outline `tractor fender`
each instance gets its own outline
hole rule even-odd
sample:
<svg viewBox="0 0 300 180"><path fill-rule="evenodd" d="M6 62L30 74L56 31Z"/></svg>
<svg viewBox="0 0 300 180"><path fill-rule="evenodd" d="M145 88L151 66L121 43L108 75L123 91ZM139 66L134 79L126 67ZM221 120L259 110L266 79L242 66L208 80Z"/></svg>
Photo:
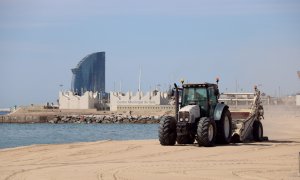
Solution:
<svg viewBox="0 0 300 180"><path fill-rule="evenodd" d="M220 120L224 109L228 109L229 108L226 104L222 103L218 103L215 108L214 113L214 120L216 121Z"/></svg>

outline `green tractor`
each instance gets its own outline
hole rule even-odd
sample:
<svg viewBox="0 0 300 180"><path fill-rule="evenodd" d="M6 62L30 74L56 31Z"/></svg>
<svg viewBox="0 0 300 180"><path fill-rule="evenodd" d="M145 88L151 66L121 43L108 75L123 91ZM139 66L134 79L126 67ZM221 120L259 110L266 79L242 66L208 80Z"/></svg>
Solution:
<svg viewBox="0 0 300 180"><path fill-rule="evenodd" d="M199 145L200 146L210 147L215 145L215 143L226 144L230 143L232 135L232 121L231 114L227 105L218 102L219 94L218 81L217 79L217 84L206 83L200 84L183 84L181 89L175 83L175 95L176 115L175 117L167 116L161 118L159 130L159 140L161 145L173 145L177 142L179 144L194 144L195 138Z"/></svg>

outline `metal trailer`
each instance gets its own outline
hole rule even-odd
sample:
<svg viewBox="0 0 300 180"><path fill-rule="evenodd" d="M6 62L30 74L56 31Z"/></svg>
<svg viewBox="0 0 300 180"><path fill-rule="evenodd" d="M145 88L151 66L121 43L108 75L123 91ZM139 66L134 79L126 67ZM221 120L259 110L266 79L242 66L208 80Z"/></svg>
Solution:
<svg viewBox="0 0 300 180"><path fill-rule="evenodd" d="M260 96L261 94L259 90L255 87L255 93L222 93L220 96L219 101L224 103L229 104L232 120L232 137L231 142L244 142L248 140L252 140L259 141L268 140L268 138L263 136L263 128L262 121L264 118L264 111Z"/></svg>

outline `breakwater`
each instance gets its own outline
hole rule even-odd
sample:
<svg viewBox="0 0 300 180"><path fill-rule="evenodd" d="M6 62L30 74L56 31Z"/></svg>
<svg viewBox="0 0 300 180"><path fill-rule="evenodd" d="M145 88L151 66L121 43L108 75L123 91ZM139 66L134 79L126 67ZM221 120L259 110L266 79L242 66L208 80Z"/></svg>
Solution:
<svg viewBox="0 0 300 180"><path fill-rule="evenodd" d="M119 123L117 124L124 123L135 123L146 124L159 123L160 117L158 116L139 116L119 115L75 115L73 116L58 116L48 121L50 123L88 123L86 124L93 123L100 123L104 124Z"/></svg>
<svg viewBox="0 0 300 180"><path fill-rule="evenodd" d="M0 116L0 123L51 123L55 124L72 123L81 123L88 124L92 123L109 124L119 124L123 123L125 124L129 123L140 124L152 124L159 123L161 116L149 116L129 115L125 115L119 114L121 115L43 115L35 116L37 115L29 116Z"/></svg>

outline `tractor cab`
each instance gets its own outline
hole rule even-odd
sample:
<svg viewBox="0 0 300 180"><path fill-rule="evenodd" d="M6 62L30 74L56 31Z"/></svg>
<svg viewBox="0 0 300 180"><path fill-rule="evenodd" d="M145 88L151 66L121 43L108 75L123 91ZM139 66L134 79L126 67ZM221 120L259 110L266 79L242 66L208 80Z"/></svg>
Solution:
<svg viewBox="0 0 300 180"><path fill-rule="evenodd" d="M200 110L200 117L209 117L213 116L214 111L216 104L217 106L218 100L219 92L217 84L204 83L202 84L184 84L182 87L180 108L191 105L198 105Z"/></svg>

